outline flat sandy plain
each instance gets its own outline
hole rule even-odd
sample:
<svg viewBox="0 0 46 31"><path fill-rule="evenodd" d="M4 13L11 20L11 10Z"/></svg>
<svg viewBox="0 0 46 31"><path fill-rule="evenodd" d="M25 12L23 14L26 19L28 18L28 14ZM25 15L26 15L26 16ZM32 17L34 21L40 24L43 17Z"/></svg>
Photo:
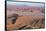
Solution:
<svg viewBox="0 0 46 31"><path fill-rule="evenodd" d="M44 29L45 28L45 12L44 12L45 11L44 8L41 8L41 7L33 7L33 6L14 6L15 5L11 6L10 5L7 7L7 30L27 30L27 29L30 29L31 30L31 29ZM13 19L16 19L15 21L14 24L12 24L13 23ZM14 18L14 14L16 18ZM12 16L13 16L13 17ZM17 18L17 19L16 18Z"/></svg>

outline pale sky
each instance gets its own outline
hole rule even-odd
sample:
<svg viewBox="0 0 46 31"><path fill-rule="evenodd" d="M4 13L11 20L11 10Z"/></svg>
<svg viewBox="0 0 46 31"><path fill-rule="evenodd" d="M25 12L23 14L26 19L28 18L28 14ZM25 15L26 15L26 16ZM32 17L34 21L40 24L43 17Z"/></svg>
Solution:
<svg viewBox="0 0 46 31"><path fill-rule="evenodd" d="M26 6L24 5L29 6L33 6L40 7L44 7L44 3L34 3L30 2L32 3L24 2L19 2L7 1L7 5L11 5L22 6Z"/></svg>

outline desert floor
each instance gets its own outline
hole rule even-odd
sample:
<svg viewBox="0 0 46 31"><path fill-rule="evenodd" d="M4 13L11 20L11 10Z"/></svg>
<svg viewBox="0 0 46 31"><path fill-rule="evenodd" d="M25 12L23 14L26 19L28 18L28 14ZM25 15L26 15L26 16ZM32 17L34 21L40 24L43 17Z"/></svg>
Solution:
<svg viewBox="0 0 46 31"><path fill-rule="evenodd" d="M29 10L25 11L26 10L22 11L24 10L20 11L22 10L16 11L18 10L14 10L11 8L7 8L7 30L20 30L33 29L41 29L45 28L45 11L44 13L41 11L37 9L38 10L34 9L31 11L32 10L27 11ZM12 9L12 10L11 11L11 9ZM13 24L13 22L14 22L14 23Z"/></svg>

